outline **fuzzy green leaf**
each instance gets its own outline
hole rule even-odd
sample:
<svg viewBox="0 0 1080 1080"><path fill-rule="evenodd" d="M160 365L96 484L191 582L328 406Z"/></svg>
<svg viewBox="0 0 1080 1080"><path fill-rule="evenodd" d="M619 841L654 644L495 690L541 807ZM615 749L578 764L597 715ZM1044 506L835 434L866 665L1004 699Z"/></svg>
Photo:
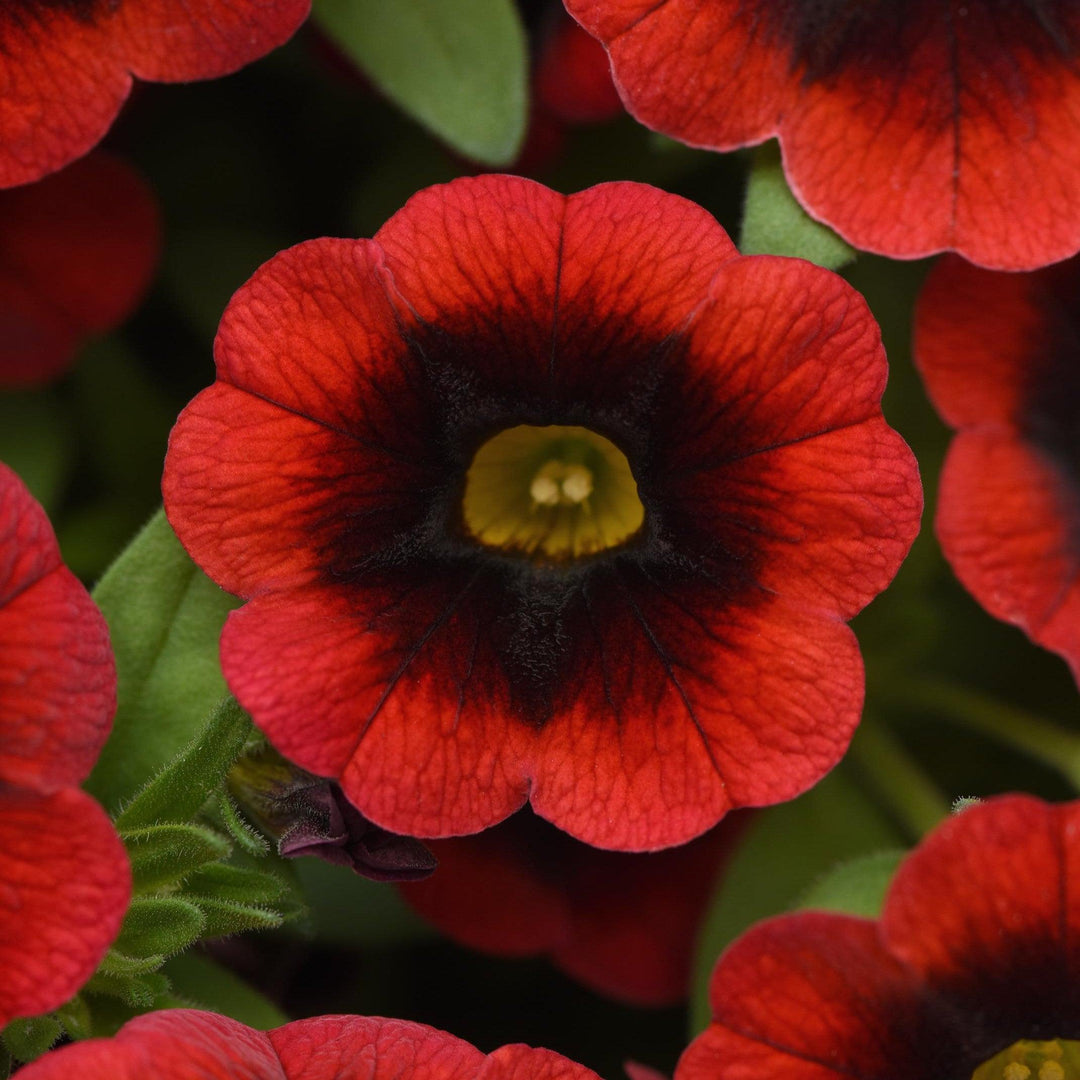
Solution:
<svg viewBox="0 0 1080 1080"><path fill-rule="evenodd" d="M214 864L207 867L191 878L187 885L194 902L201 903L203 897L257 905L272 903L288 892L288 885L275 874L233 865Z"/></svg>
<svg viewBox="0 0 1080 1080"><path fill-rule="evenodd" d="M199 907L180 897L138 897L133 899L124 920L115 948L118 953L131 957L169 956L180 951L202 936L205 921Z"/></svg>
<svg viewBox="0 0 1080 1080"><path fill-rule="evenodd" d="M199 735L144 787L116 818L117 827L124 833L158 823L190 821L221 785L228 770L236 760L252 730L251 720L229 694L217 704Z"/></svg>
<svg viewBox="0 0 1080 1080"><path fill-rule="evenodd" d="M201 896L197 897L191 896L190 900L198 905L205 919L204 938L211 938L231 935L249 930L266 930L279 928L284 921L283 916L277 911L231 901Z"/></svg>
<svg viewBox="0 0 1080 1080"><path fill-rule="evenodd" d="M214 830L197 825L165 824L136 830L124 834L123 838L131 862L135 893L145 893L180 881L203 866L226 858L232 849L230 843Z"/></svg>
<svg viewBox="0 0 1080 1080"><path fill-rule="evenodd" d="M124 977L140 975L155 971L161 967L166 958L161 954L152 954L145 956L133 957L120 952L115 947L109 949L99 966L98 973L110 976Z"/></svg>
<svg viewBox="0 0 1080 1080"><path fill-rule="evenodd" d="M708 983L712 969L721 951L754 922L789 909L816 879L841 861L866 853L897 847L903 841L897 829L852 778L844 762L821 783L794 801L758 812L747 833L724 872L700 936L692 1002L692 1031L703 1030L709 1020Z"/></svg>
<svg viewBox="0 0 1080 1080"><path fill-rule="evenodd" d="M62 1034L61 1023L51 1015L17 1019L12 1021L3 1029L1 1037L4 1045L15 1060L29 1063L47 1052Z"/></svg>
<svg viewBox="0 0 1080 1080"><path fill-rule="evenodd" d="M110 737L87 784L87 789L112 811L191 740L214 705L227 691L218 662L218 639L227 613L240 602L217 587L192 563L159 510L105 574L93 594L108 622L118 670L118 707Z"/></svg>
<svg viewBox="0 0 1080 1080"><path fill-rule="evenodd" d="M802 896L796 908L832 911L868 918L879 917L888 887L906 851L902 850L890 850L862 856L840 864L817 880Z"/></svg>
<svg viewBox="0 0 1080 1080"><path fill-rule="evenodd" d="M93 1034L90 1011L85 999L81 995L77 995L58 1009L53 1014L61 1023L65 1032L73 1039L79 1040L89 1038Z"/></svg>
<svg viewBox="0 0 1080 1080"><path fill-rule="evenodd" d="M270 851L270 843L244 819L227 790L221 790L219 794L217 806L221 822L240 848L249 854L257 857L267 855Z"/></svg>
<svg viewBox="0 0 1080 1080"><path fill-rule="evenodd" d="M169 992L170 984L168 977L159 972L155 972L134 976L123 976L109 974L98 970L86 984L85 991L89 993L117 999L133 1009L144 1011L157 1007L164 996ZM95 1034L98 1034L97 1010L95 1005Z"/></svg>
<svg viewBox="0 0 1080 1080"><path fill-rule="evenodd" d="M769 142L756 150L747 186L739 248L744 255L767 254L801 257L829 269L838 269L855 260L856 252L829 228L811 218L795 199L785 179L778 144Z"/></svg>
<svg viewBox="0 0 1080 1080"><path fill-rule="evenodd" d="M517 156L524 134L527 115L527 53L524 26L513 0L388 0L316 0L313 10L315 21L387 96L430 131L469 158L491 166L507 165Z"/></svg>

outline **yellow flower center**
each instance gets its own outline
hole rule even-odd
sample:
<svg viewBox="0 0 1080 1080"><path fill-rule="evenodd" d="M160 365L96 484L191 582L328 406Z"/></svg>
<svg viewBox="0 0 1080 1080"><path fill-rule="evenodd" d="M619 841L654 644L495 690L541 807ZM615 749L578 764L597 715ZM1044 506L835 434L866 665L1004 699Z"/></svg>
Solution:
<svg viewBox="0 0 1080 1080"><path fill-rule="evenodd" d="M583 427L519 425L496 434L479 448L467 472L462 509L466 531L484 546L542 561L564 562L589 556L622 545L641 529L645 513L627 457L610 440Z"/></svg>
<svg viewBox="0 0 1080 1080"><path fill-rule="evenodd" d="M1046 1041L1020 1040L1005 1049L974 1070L972 1080L1080 1080L1080 1042L1059 1039Z"/></svg>

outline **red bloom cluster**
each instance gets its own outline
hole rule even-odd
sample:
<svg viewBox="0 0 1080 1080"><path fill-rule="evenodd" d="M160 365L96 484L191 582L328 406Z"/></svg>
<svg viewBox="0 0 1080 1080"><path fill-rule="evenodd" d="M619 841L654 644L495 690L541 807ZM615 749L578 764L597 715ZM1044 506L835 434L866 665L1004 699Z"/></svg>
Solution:
<svg viewBox="0 0 1080 1080"><path fill-rule="evenodd" d="M891 886L879 921L812 912L780 917L758 925L730 947L718 963L710 986L714 1021L683 1055L674 1080L838 1080L855 1076L877 1080L938 1080L942 1077L1061 1077L1069 1075L1080 1033L1080 922L1079 803L1052 807L1026 796L1009 796L974 807L947 821L904 861Z"/></svg>
<svg viewBox="0 0 1080 1080"><path fill-rule="evenodd" d="M629 111L645 124L694 145L727 151L778 135L791 188L811 214L835 228L856 246L903 259L952 248L983 265L1004 269L1035 268L1080 250L1080 10L1068 0L970 0L959 6L923 0L566 0L567 8L610 52L617 84Z"/></svg>
<svg viewBox="0 0 1080 1080"><path fill-rule="evenodd" d="M915 354L930 394L942 417L957 430L941 478L936 527L944 553L962 582L991 614L1022 627L1035 642L1062 655L1080 679L1080 373L1075 346L1080 335L1080 259L1025 275L989 273L952 258L940 261L927 280L916 314Z"/></svg>
<svg viewBox="0 0 1080 1080"><path fill-rule="evenodd" d="M583 845L524 809L502 824L475 836L431 842L430 847L439 860L439 870L425 881L399 886L414 908L458 942L489 953L510 956L548 955L561 970L601 993L640 1006L678 1005L688 994L694 946L715 883L751 815L745 812L729 816L720 825L686 845L647 855L602 851Z"/></svg>
<svg viewBox="0 0 1080 1080"><path fill-rule="evenodd" d="M171 436L162 491L170 521L189 552L219 584L249 601L227 619L220 655L228 685L279 751L313 773L334 777L364 816L392 832L437 837L481 830L530 801L538 815L595 846L647 850L687 841L734 808L789 799L817 781L842 756L861 712L864 673L848 619L891 580L917 529L922 499L913 456L879 411L887 371L876 325L863 300L842 279L800 260L740 257L718 223L696 205L640 184L609 183L567 198L518 177L484 176L421 191L369 241L312 240L271 259L232 299L216 339L217 381L186 408Z"/></svg>
<svg viewBox="0 0 1080 1080"><path fill-rule="evenodd" d="M290 1023L264 1034L220 1015L190 1010L170 1010L132 1019L113 1039L97 1039L63 1048L26 1067L20 1075L27 1080L64 1080L76 1074L82 1080L202 1080L435 1080L598 1080L594 1072L551 1051L519 1045L504 1046L486 1055L462 1039L420 1024L388 1019L347 1016L326 1016Z"/></svg>
<svg viewBox="0 0 1080 1080"><path fill-rule="evenodd" d="M131 89L133 77L151 81L172 82L211 78L232 72L286 41L307 15L311 0L106 0L11 0L0 7L0 49L3 77L0 87L0 188L33 181L86 153L104 136Z"/></svg>
<svg viewBox="0 0 1080 1080"><path fill-rule="evenodd" d="M122 321L141 299L157 263L161 240L158 208L150 188L128 164L100 152L36 184L0 192L0 385L33 385L54 378L68 366L84 336L106 332Z"/></svg>
<svg viewBox="0 0 1080 1080"><path fill-rule="evenodd" d="M102 808L75 786L88 774L108 733L115 703L116 675L105 622L85 590L61 562L55 538L44 513L12 471L0 463L0 882L0 1027L13 1017L34 1015L54 1009L71 997L91 974L119 930L130 893L130 871L124 850Z"/></svg>

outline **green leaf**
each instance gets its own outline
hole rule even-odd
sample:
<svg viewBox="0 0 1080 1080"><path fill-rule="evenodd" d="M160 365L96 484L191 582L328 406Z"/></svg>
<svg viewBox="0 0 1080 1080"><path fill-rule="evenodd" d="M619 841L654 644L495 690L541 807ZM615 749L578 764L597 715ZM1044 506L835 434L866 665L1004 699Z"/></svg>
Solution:
<svg viewBox="0 0 1080 1080"><path fill-rule="evenodd" d="M115 948L118 953L134 958L171 955L180 951L202 936L205 920L199 907L187 900L177 897L138 897L133 899L124 920Z"/></svg>
<svg viewBox="0 0 1080 1080"><path fill-rule="evenodd" d="M284 920L280 912L231 901L199 896L190 898L193 902L197 903L205 918L205 928L203 934L205 938L227 936L249 930L262 930L275 929L281 926Z"/></svg>
<svg viewBox="0 0 1080 1080"><path fill-rule="evenodd" d="M93 975L84 988L85 992L118 999L133 1009L144 1011L157 1007L170 988L169 978L158 971L136 976L121 976L108 974L99 970ZM100 1034L98 1019L98 1005L94 1004L94 1020L95 1034Z"/></svg>
<svg viewBox="0 0 1080 1080"><path fill-rule="evenodd" d="M778 144L771 141L756 149L748 180L739 248L744 255L767 254L801 257L833 271L855 260L856 252L829 228L811 218L795 199L785 179Z"/></svg>
<svg viewBox="0 0 1080 1080"><path fill-rule="evenodd" d="M270 1001L231 972L197 951L189 951L170 960L165 970L172 982L176 993L188 999L199 1007L213 1009L258 1030L267 1030L287 1023L289 1018Z"/></svg>
<svg viewBox="0 0 1080 1080"><path fill-rule="evenodd" d="M55 1011L54 1016L59 1020L67 1034L73 1039L80 1040L88 1038L93 1034L92 1029L90 1010L82 995L77 995Z"/></svg>
<svg viewBox="0 0 1080 1080"><path fill-rule="evenodd" d="M221 821L231 837L235 840L239 847L249 854L257 857L267 855L270 851L270 843L244 819L228 792L222 789L219 793L217 807Z"/></svg>
<svg viewBox="0 0 1080 1080"><path fill-rule="evenodd" d="M692 1029L695 1033L705 1027L709 1021L708 982L714 963L725 947L756 921L787 910L822 873L855 856L901 845L903 840L896 827L853 781L845 763L837 767L824 781L795 801L758 812L745 837L724 872L700 936L691 1006Z"/></svg>
<svg viewBox="0 0 1080 1080"><path fill-rule="evenodd" d="M908 852L902 850L890 850L862 856L840 864L820 878L803 894L796 908L832 911L868 918L876 918L880 913L888 887L901 861Z"/></svg>
<svg viewBox="0 0 1080 1080"><path fill-rule="evenodd" d="M185 822L193 818L223 782L226 773L242 750L252 730L251 721L232 696L228 694L215 708L202 731L180 754L154 777L116 818L117 827L124 833L154 824L172 821Z"/></svg>
<svg viewBox="0 0 1080 1080"><path fill-rule="evenodd" d="M207 867L192 877L188 884L194 902L201 903L204 897L257 905L271 903L289 892L288 885L280 878L274 874L233 865L216 864Z"/></svg>
<svg viewBox="0 0 1080 1080"><path fill-rule="evenodd" d="M98 973L108 976L125 977L142 975L155 971L161 967L166 958L163 954L153 954L146 956L134 957L121 953L115 948L110 948L101 962L98 969Z"/></svg>
<svg viewBox="0 0 1080 1080"><path fill-rule="evenodd" d="M50 1015L30 1018L21 1018L12 1021L4 1028L1 1035L4 1046L17 1061L30 1062L47 1052L60 1036L62 1029L60 1022Z"/></svg>
<svg viewBox="0 0 1080 1080"><path fill-rule="evenodd" d="M467 157L491 166L507 165L516 157L524 135L527 116L527 54L524 28L513 0L343 0L316 0L313 10L315 20L386 95L428 129Z"/></svg>
<svg viewBox="0 0 1080 1080"><path fill-rule="evenodd" d="M218 639L227 613L240 602L219 589L192 563L159 510L107 572L93 594L108 621L119 675L118 706L112 732L86 788L112 811L191 740L212 707L227 693L218 659Z"/></svg>
<svg viewBox="0 0 1080 1080"><path fill-rule="evenodd" d="M195 825L168 824L153 826L125 833L123 838L131 862L135 893L145 893L180 881L201 867L227 857L232 849L228 841L212 829Z"/></svg>

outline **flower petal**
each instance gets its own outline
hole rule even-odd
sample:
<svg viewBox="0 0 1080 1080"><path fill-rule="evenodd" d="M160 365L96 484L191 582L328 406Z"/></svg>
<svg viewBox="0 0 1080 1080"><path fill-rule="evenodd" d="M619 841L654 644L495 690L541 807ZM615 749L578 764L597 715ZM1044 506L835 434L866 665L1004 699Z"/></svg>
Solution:
<svg viewBox="0 0 1080 1080"><path fill-rule="evenodd" d="M0 792L0 967L5 974L0 986L0 1025L17 1016L32 1016L52 1010L70 999L90 976L119 931L130 895L131 875L125 851L104 811L87 794L71 788L50 795L7 789Z"/></svg>
<svg viewBox="0 0 1080 1080"><path fill-rule="evenodd" d="M0 779L46 790L82 780L89 772L109 732L115 704L116 672L104 619L79 581L62 565L55 537L44 513L12 471L0 463L0 715Z"/></svg>

